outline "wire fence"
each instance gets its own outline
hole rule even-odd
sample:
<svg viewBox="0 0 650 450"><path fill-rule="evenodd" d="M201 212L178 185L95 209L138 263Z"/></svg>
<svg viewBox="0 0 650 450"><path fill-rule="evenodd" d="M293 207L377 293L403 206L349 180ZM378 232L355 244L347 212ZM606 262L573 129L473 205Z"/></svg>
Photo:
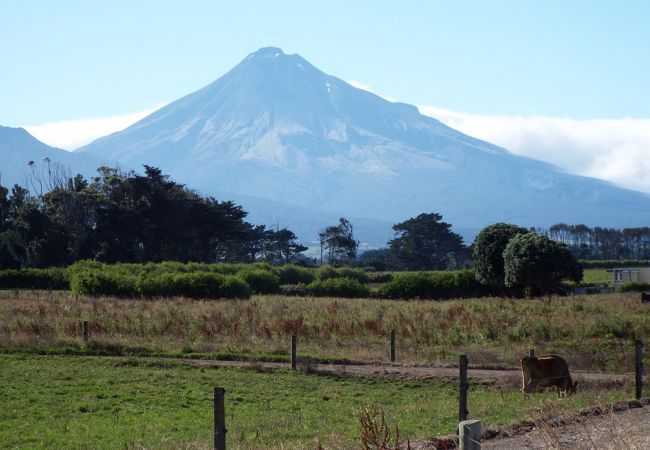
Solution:
<svg viewBox="0 0 650 450"><path fill-rule="evenodd" d="M349 371L350 376L356 373L371 375L377 368L390 371L394 367L401 376L411 376L436 377L458 380L458 420L462 421L472 417L479 418L471 407L472 387L477 388L477 382L486 378L485 371L513 359L512 355L522 355L515 359L525 361L526 357L539 359L553 352L552 344L547 344L551 349L550 353L539 347L531 351L524 351L521 345L514 349L504 349L502 354L495 350L485 351L477 349L472 353L462 353L463 347L449 347L444 360L446 365L424 364L412 366L403 364L402 354L408 354L408 338L401 339L399 330L391 329L377 345L384 350L379 353L384 357L378 361L376 357L369 361L359 361L365 364L355 364L354 360L329 361L325 363L301 352L301 346L310 343L308 338L297 334L286 334L284 349L275 347L269 353L277 356L278 368L285 369L289 368L307 373L330 372L327 368L317 366L366 367L370 370ZM606 390L613 384L619 386L623 383L634 387L635 398L640 399L643 393L643 343L638 338L633 342L620 339L611 345L618 350L617 361L624 362L619 365L625 369L625 373L614 374L591 372L569 372L560 374L544 375L532 374L526 382L526 375L518 375L518 368L511 365L500 371L494 370L495 376L508 372L507 388L518 384L524 388L528 385L531 390L540 387L569 390L567 375L572 374L571 380L579 380L582 386L591 384L594 389ZM229 400L224 391L230 388L223 385L224 390L218 400L216 389L213 396L214 417L214 448L225 448L227 432L226 419L231 421L230 429L237 430L237 417L226 415ZM103 333L101 321L76 320L76 329L69 333L83 340L84 345L89 347L111 337ZM562 355L568 364L567 369L575 367L574 361L599 361L599 350L585 342L572 353ZM347 342L337 342L339 346L362 347L363 343L351 339ZM453 357L458 357L458 364L449 364ZM556 381L567 381L563 385ZM496 362L491 366L490 359Z"/></svg>

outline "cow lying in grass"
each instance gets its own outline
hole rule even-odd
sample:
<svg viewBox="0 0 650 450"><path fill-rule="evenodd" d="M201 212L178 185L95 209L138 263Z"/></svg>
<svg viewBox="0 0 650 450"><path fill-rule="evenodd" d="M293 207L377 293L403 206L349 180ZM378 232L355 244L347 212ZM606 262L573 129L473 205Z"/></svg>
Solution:
<svg viewBox="0 0 650 450"><path fill-rule="evenodd" d="M547 388L551 387L555 389L559 397L565 397L576 392L577 383L572 380L566 361L562 357L555 355L547 355L536 357L527 356L521 359L522 381L522 389L525 398L529 398L529 393L534 391L538 388Z"/></svg>

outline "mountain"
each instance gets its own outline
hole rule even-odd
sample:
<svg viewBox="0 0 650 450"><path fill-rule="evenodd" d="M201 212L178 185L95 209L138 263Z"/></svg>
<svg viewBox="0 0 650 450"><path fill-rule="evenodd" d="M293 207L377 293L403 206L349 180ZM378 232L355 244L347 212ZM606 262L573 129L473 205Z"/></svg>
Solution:
<svg viewBox="0 0 650 450"><path fill-rule="evenodd" d="M13 128L0 126L0 185L11 188L15 183L25 187L33 172L28 163L34 162L33 170L39 171L46 170L46 159L50 161L51 168L58 167L73 175L81 172L87 178L97 175L97 168L101 166L119 167L118 163L83 153L74 153L49 146L38 140L22 128ZM249 196L239 196L238 200L249 214L247 220L255 224L262 224L272 227L288 227L303 238L304 243L315 247L316 243L308 241L314 238L314 231L328 224L337 223L340 214L320 211L289 205ZM392 237L391 223L359 217L351 216L357 230L370 242L383 243ZM218 196L222 200L230 200L232 196ZM192 187L191 179L188 188ZM314 249L310 254L316 254Z"/></svg>
<svg viewBox="0 0 650 450"><path fill-rule="evenodd" d="M96 169L102 165L115 166L116 162L110 162L105 159L82 153L72 153L68 151L48 146L35 138L24 129L0 126L0 184L10 188L15 184L26 185L26 180L31 174L29 163L33 161L33 170L40 170L45 169L45 159L49 160L52 167L60 167L73 175L80 173L87 177L97 175Z"/></svg>
<svg viewBox="0 0 650 450"><path fill-rule="evenodd" d="M245 197L291 205L287 210L265 212L266 224L278 221L288 224L301 219L299 211L316 211L333 215L342 214L391 224L425 212L439 212L456 227L477 230L490 223L505 221L527 226L546 226L560 222L619 227L646 225L650 210L650 196L617 187L602 181L569 174L552 165L515 155L502 148L463 134L421 113L412 105L390 102L318 70L299 55L288 55L276 48L264 48L250 55L215 82L166 106L124 130L99 139L78 150L78 153L113 159L135 168L142 164L156 165L175 179L201 191L238 201ZM254 215L256 209L241 202Z"/></svg>

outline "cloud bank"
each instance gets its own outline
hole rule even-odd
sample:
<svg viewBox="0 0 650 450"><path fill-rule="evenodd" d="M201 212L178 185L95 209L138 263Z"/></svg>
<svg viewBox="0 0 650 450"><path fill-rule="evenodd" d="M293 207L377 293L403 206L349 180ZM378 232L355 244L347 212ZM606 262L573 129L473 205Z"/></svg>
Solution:
<svg viewBox="0 0 650 450"><path fill-rule="evenodd" d="M606 180L631 189L650 192L650 119L595 119L581 120L565 118L542 117L475 115L432 106L419 106L421 113L435 118L449 126L470 135L504 147L514 153L552 163L572 173Z"/></svg>
<svg viewBox="0 0 650 450"><path fill-rule="evenodd" d="M31 134L41 141L49 145L67 150L73 150L89 143L98 138L124 129L152 113L167 103L159 103L151 107L140 111L117 116L86 118L66 121L54 122L38 125L27 125L23 127Z"/></svg>
<svg viewBox="0 0 650 450"><path fill-rule="evenodd" d="M449 126L471 136L496 144L516 154L533 158L554 164L571 173L602 179L627 188L650 193L650 119L623 118L619 119L591 119L581 120L568 118L529 116L477 115L429 105L418 105L420 112L437 119ZM354 80L348 80L352 86L375 93L390 101L395 101L394 97L378 94L370 85Z"/></svg>

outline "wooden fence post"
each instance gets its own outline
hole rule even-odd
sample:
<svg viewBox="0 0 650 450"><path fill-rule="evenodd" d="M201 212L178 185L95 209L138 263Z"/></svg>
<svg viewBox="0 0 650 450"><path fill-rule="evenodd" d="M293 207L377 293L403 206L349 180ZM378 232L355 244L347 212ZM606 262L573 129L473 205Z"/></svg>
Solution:
<svg viewBox="0 0 650 450"><path fill-rule="evenodd" d="M643 366L642 358L643 356L643 342L639 339L635 339L635 369L636 399L641 399L642 395L642 388Z"/></svg>
<svg viewBox="0 0 650 450"><path fill-rule="evenodd" d="M395 329L392 329L390 333L390 360L391 362L395 362L396 358L396 334Z"/></svg>
<svg viewBox="0 0 650 450"><path fill-rule="evenodd" d="M294 334L292 334L291 339L291 368L292 370L296 370L297 362L297 336Z"/></svg>
<svg viewBox="0 0 650 450"><path fill-rule="evenodd" d="M83 321L82 326L83 338L84 342L87 346L88 343L89 337L89 332L88 321Z"/></svg>
<svg viewBox="0 0 650 450"><path fill-rule="evenodd" d="M226 433L227 431L225 427L225 413L224 402L225 388L218 387L214 389L214 399L213 403L214 411L214 450L226 450Z"/></svg>
<svg viewBox="0 0 650 450"><path fill-rule="evenodd" d="M460 381L459 409L459 421L462 422L466 420L468 415L467 406L467 392L468 388L467 371L467 367L468 363L466 355L460 355L459 359Z"/></svg>
<svg viewBox="0 0 650 450"><path fill-rule="evenodd" d="M535 356L535 352L534 348L529 348L528 351L528 357L533 357Z"/></svg>

